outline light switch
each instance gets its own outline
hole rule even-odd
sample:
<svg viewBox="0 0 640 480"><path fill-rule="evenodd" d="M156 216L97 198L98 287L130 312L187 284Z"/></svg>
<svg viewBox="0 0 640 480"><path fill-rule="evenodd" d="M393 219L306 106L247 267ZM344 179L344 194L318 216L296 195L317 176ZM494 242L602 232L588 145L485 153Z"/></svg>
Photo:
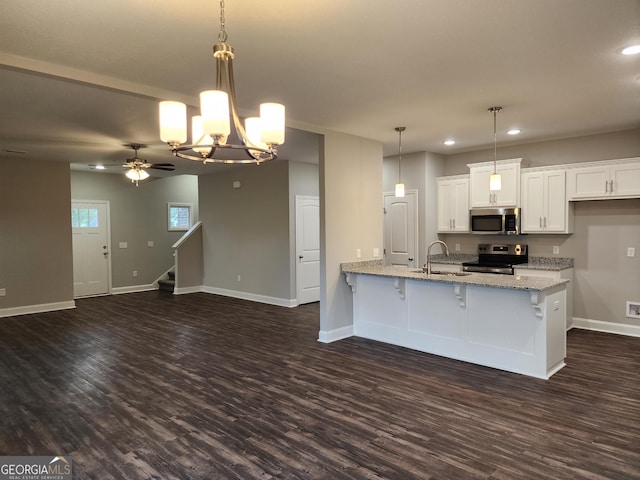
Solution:
<svg viewBox="0 0 640 480"><path fill-rule="evenodd" d="M627 252L627 256L630 257L634 257L635 255L635 248L633 247L628 247Z"/></svg>
<svg viewBox="0 0 640 480"><path fill-rule="evenodd" d="M128 243L126 242L119 242L119 247L120 249L124 249L128 248Z"/></svg>
<svg viewBox="0 0 640 480"><path fill-rule="evenodd" d="M359 260L361 257L361 249L359 248L357 249L356 250L356 256Z"/></svg>
<svg viewBox="0 0 640 480"><path fill-rule="evenodd" d="M154 247L154 241L151 241L151 240L147 242L147 246L150 247Z"/></svg>

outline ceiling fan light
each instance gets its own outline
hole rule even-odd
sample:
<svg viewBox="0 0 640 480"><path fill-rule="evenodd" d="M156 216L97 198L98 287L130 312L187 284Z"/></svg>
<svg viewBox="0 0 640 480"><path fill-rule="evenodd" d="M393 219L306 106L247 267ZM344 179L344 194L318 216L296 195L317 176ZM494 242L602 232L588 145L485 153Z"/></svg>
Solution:
<svg viewBox="0 0 640 480"><path fill-rule="evenodd" d="M230 133L229 98L227 92L220 90L208 90L200 93L200 103L202 120L204 128L204 133L214 138L227 137Z"/></svg>
<svg viewBox="0 0 640 480"><path fill-rule="evenodd" d="M489 181L490 185L489 187L491 191L497 191L501 190L501 175L497 173L494 173L490 175Z"/></svg>
<svg viewBox="0 0 640 480"><path fill-rule="evenodd" d="M278 103L262 103L260 107L261 135L262 142L268 145L280 145L284 143L285 137L285 106Z"/></svg>
<svg viewBox="0 0 640 480"><path fill-rule="evenodd" d="M145 171L141 169L131 168L126 172L125 176L128 178L133 181L137 181L144 180L148 178L149 178L149 174Z"/></svg>
<svg viewBox="0 0 640 480"><path fill-rule="evenodd" d="M175 101L163 101L159 103L159 114L160 136L162 141L171 144L181 144L186 142L187 136L186 105L183 103Z"/></svg>

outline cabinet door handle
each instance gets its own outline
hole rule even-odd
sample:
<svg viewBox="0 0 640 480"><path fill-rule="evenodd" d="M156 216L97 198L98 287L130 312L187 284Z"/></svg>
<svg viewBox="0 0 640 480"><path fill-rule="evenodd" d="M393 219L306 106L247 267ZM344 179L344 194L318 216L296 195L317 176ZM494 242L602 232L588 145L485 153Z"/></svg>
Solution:
<svg viewBox="0 0 640 480"><path fill-rule="evenodd" d="M609 181L607 180L605 180L605 193L608 193L608 189Z"/></svg>
<svg viewBox="0 0 640 480"><path fill-rule="evenodd" d="M455 217L453 220L453 228L455 231Z"/></svg>
<svg viewBox="0 0 640 480"><path fill-rule="evenodd" d="M543 225L546 230L547 227L547 219L545 215Z"/></svg>
<svg viewBox="0 0 640 480"><path fill-rule="evenodd" d="M614 191L614 181L612 180L610 180L610 193L613 193Z"/></svg>
<svg viewBox="0 0 640 480"><path fill-rule="evenodd" d="M539 227L542 228L542 217L539 217Z"/></svg>

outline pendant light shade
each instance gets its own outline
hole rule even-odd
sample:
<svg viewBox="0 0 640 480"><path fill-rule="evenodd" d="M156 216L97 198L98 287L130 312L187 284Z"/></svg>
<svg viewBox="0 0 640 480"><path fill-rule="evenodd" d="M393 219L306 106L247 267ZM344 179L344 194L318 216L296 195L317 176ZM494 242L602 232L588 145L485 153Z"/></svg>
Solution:
<svg viewBox="0 0 640 480"><path fill-rule="evenodd" d="M401 183L401 172L402 150L402 132L406 130L406 127L395 127L395 131L399 133L399 143L398 174L398 183L395 184L395 197L405 197L405 187L404 183Z"/></svg>
<svg viewBox="0 0 640 480"><path fill-rule="evenodd" d="M494 147L494 171L490 176L489 183L489 187L490 191L497 191L501 190L501 175L497 173L497 145L496 114L502 110L502 107L499 106L489 107L488 111L493 113L493 129L494 137L493 135Z"/></svg>

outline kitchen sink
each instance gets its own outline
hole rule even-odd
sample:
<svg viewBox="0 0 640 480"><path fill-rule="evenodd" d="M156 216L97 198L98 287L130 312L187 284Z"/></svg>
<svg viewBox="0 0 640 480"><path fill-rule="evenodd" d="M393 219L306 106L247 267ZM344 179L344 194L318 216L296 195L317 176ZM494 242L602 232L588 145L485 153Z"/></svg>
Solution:
<svg viewBox="0 0 640 480"><path fill-rule="evenodd" d="M471 274L472 273L466 272L462 272L442 271L431 271L431 275L455 276L467 276ZM426 274L426 271L422 269L418 270L412 270L413 273L421 273Z"/></svg>

